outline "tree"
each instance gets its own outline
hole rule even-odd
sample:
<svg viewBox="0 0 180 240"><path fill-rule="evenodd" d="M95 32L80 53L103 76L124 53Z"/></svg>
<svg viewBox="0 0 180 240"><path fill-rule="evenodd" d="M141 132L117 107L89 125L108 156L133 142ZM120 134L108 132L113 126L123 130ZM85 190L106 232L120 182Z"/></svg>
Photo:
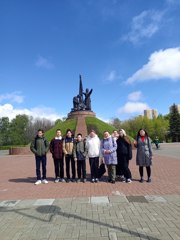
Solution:
<svg viewBox="0 0 180 240"><path fill-rule="evenodd" d="M2 117L0 120L0 145L3 146L8 145L10 143L9 130L9 124L10 126L9 118L7 117Z"/></svg>
<svg viewBox="0 0 180 240"><path fill-rule="evenodd" d="M178 111L177 105L173 104L170 108L169 121L169 134L172 140L172 142L176 142L180 141L180 115Z"/></svg>
<svg viewBox="0 0 180 240"><path fill-rule="evenodd" d="M16 118L11 121L10 128L9 136L10 136L12 146L13 145L24 145L28 143L28 140L26 136L26 132L29 121L29 117L28 116L24 114L25 115L17 115Z"/></svg>

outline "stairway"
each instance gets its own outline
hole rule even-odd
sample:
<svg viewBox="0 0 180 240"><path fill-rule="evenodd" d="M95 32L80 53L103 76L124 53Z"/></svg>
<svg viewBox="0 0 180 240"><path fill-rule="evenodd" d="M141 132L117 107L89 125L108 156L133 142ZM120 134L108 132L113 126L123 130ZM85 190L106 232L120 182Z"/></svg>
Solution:
<svg viewBox="0 0 180 240"><path fill-rule="evenodd" d="M77 124L75 134L75 138L79 132L80 133L81 133L83 138L87 136L87 129L85 120L85 116L83 115L81 115L77 117Z"/></svg>

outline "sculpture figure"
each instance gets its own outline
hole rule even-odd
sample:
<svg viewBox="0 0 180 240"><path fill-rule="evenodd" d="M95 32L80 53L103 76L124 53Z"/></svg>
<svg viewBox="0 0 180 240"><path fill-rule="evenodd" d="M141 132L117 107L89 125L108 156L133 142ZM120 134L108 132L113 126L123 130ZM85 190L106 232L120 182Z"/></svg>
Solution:
<svg viewBox="0 0 180 240"><path fill-rule="evenodd" d="M89 89L87 88L85 93L83 93L85 96L84 103L86 107L86 110L91 110L91 100L90 96L93 90L92 88L89 92Z"/></svg>
<svg viewBox="0 0 180 240"><path fill-rule="evenodd" d="M85 92L83 92L83 88L82 83L81 74L80 76L79 93L78 95L73 97L73 106L72 111L82 111L86 110L91 111L91 100L90 96L92 93L93 89L92 89L89 91L88 87ZM83 96L84 94L84 98Z"/></svg>

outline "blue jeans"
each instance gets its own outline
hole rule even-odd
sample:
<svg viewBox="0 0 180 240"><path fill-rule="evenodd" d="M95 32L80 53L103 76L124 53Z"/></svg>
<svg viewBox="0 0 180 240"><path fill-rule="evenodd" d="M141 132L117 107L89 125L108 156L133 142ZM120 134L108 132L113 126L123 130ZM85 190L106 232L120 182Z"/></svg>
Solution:
<svg viewBox="0 0 180 240"><path fill-rule="evenodd" d="M36 172L37 180L41 180L41 172L40 167L42 162L42 179L46 179L46 157L45 155L43 156L37 156L35 157L36 161Z"/></svg>

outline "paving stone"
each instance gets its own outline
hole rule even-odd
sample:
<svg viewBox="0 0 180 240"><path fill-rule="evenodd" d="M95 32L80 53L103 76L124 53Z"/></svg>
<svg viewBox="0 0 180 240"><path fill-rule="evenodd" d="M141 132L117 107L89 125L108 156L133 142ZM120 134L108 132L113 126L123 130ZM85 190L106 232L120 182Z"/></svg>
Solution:
<svg viewBox="0 0 180 240"><path fill-rule="evenodd" d="M90 203L93 204L109 204L109 200L107 196L103 196L99 197L91 197L90 199Z"/></svg>
<svg viewBox="0 0 180 240"><path fill-rule="evenodd" d="M0 207L13 207L17 205L20 201L21 200L6 200L8 201L4 201L0 202Z"/></svg>
<svg viewBox="0 0 180 240"><path fill-rule="evenodd" d="M164 203L168 201L167 200L161 196L152 196L146 195L145 197L147 201L152 202L160 202Z"/></svg>
<svg viewBox="0 0 180 240"><path fill-rule="evenodd" d="M44 206L48 205L52 205L55 199L37 199L33 205L36 206L43 206L46 205Z"/></svg>

